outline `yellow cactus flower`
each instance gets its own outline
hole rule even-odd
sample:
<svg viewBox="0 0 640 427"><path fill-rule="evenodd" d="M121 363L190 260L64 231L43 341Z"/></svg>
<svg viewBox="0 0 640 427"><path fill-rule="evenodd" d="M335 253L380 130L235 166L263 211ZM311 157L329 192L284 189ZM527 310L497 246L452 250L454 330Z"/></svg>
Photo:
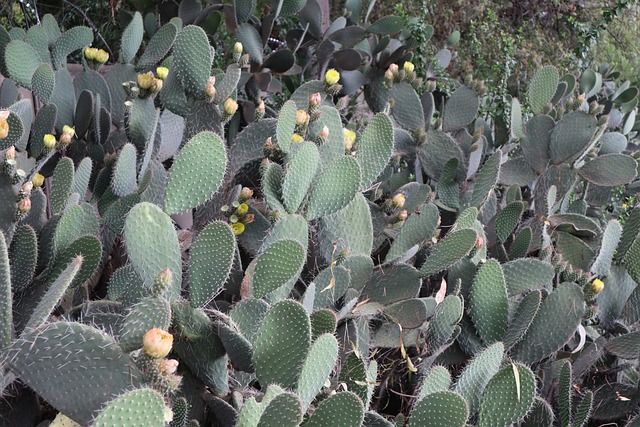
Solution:
<svg viewBox="0 0 640 427"><path fill-rule="evenodd" d="M403 69L407 74L413 73L415 65L407 60L403 65Z"/></svg>
<svg viewBox="0 0 640 427"><path fill-rule="evenodd" d="M245 203L243 203L239 205L236 211L236 214L239 216L243 216L248 212L249 206Z"/></svg>
<svg viewBox="0 0 640 427"><path fill-rule="evenodd" d="M52 134L45 134L43 138L43 142L44 146L46 149L50 149L54 148L57 141L55 136Z"/></svg>
<svg viewBox="0 0 640 427"><path fill-rule="evenodd" d="M242 53L243 51L243 47L242 43L238 42L237 41L234 45L233 49L234 53L238 54L238 55Z"/></svg>
<svg viewBox="0 0 640 427"><path fill-rule="evenodd" d="M40 173L36 173L32 179L32 184L33 182L34 187L39 188L43 185L45 177L41 174Z"/></svg>
<svg viewBox="0 0 640 427"><path fill-rule="evenodd" d="M337 84L340 79L340 73L336 70L334 69L330 69L326 72L325 77L325 81L327 85L332 86L336 84Z"/></svg>
<svg viewBox="0 0 640 427"><path fill-rule="evenodd" d="M245 229L245 228L244 224L240 222L237 222L230 226L233 232L235 235L239 235L243 233Z"/></svg>
<svg viewBox="0 0 640 427"><path fill-rule="evenodd" d="M591 284L593 292L596 294L599 294L604 288L604 283L603 281L599 279L595 279Z"/></svg>
<svg viewBox="0 0 640 427"><path fill-rule="evenodd" d="M0 139L4 139L8 136L9 132L9 126L8 121L4 118L0 118Z"/></svg>
<svg viewBox="0 0 640 427"><path fill-rule="evenodd" d="M84 55L86 59L91 61L94 60L95 60L98 49L96 48L86 48L84 51Z"/></svg>
<svg viewBox="0 0 640 427"><path fill-rule="evenodd" d="M169 354L172 348L173 340L173 336L167 332L157 328L153 328L146 332L143 338L143 348L146 354L154 358L162 358Z"/></svg>
<svg viewBox="0 0 640 427"><path fill-rule="evenodd" d="M350 151L353 147L353 145L356 139L356 133L353 131L349 129L345 128L343 128L344 147L346 151Z"/></svg>
<svg viewBox="0 0 640 427"><path fill-rule="evenodd" d="M149 89L152 85L154 80L154 76L152 72L148 72L148 73L138 75L137 80L138 86L142 89Z"/></svg>
<svg viewBox="0 0 640 427"><path fill-rule="evenodd" d="M224 103L224 112L229 116L233 116L236 112L238 108L238 105L236 101L231 98L228 98Z"/></svg>
<svg viewBox="0 0 640 427"><path fill-rule="evenodd" d="M302 136L296 133L295 133L292 135L291 142L296 143L303 142L304 140Z"/></svg>
<svg viewBox="0 0 640 427"><path fill-rule="evenodd" d="M109 59L109 53L102 49L99 49L95 54L94 58L96 62L102 64L106 63Z"/></svg>
<svg viewBox="0 0 640 427"><path fill-rule="evenodd" d="M170 70L166 67L159 66L156 70L156 74L159 79L163 80L167 78L169 71Z"/></svg>
<svg viewBox="0 0 640 427"><path fill-rule="evenodd" d="M395 207L397 208L401 208L404 206L406 199L404 195L405 194L399 193L392 198L392 202Z"/></svg>

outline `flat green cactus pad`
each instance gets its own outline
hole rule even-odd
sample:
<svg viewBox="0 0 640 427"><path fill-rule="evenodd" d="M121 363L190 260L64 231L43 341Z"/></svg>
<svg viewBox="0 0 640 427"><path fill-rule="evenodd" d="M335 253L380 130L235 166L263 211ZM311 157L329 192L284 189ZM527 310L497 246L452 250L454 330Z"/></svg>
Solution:
<svg viewBox="0 0 640 427"><path fill-rule="evenodd" d="M72 322L59 321L39 328L26 330L21 337L8 350L8 366L30 387L54 407L78 422L88 425L92 422L96 412L111 400L114 395L122 394L139 383L141 374L131 362L127 354L123 353L116 342L109 335L90 326ZM99 381L95 381L96 372L109 372Z"/></svg>
<svg viewBox="0 0 640 427"><path fill-rule="evenodd" d="M165 425L165 412L169 409L165 406L163 397L156 390L143 388L129 391L119 396L112 401L100 412L93 425L96 427L114 427L126 425L128 427L137 427L160 426Z"/></svg>
<svg viewBox="0 0 640 427"><path fill-rule="evenodd" d="M533 404L536 393L536 379L532 371L526 365L512 364L506 366L493 377L485 389L482 398L478 420L478 427L503 426L514 424L523 419Z"/></svg>
<svg viewBox="0 0 640 427"><path fill-rule="evenodd" d="M308 314L300 304L292 300L284 300L274 305L267 314L256 334L254 345L254 363L258 380L264 385L275 383L287 388L294 388L300 375L300 371L291 367L302 365L310 346L311 326Z"/></svg>
<svg viewBox="0 0 640 427"><path fill-rule="evenodd" d="M164 209L170 216L196 207L210 199L220 186L227 167L227 158L225 146L220 137L212 132L206 131L198 134L188 141L175 159L170 171L164 199Z"/></svg>
<svg viewBox="0 0 640 427"><path fill-rule="evenodd" d="M429 426L438 427L464 427L469 414L469 410L467 404L462 396L454 392L448 391L439 391L429 395L418 403L414 409L409 420L409 427L416 427Z"/></svg>

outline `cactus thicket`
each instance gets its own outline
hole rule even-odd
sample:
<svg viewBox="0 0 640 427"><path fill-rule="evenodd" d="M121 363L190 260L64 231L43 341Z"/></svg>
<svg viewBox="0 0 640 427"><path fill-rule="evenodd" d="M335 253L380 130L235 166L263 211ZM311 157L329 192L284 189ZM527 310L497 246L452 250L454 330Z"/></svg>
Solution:
<svg viewBox="0 0 640 427"><path fill-rule="evenodd" d="M508 133L481 112L487 87L473 80L447 87L437 75L452 55L445 47L429 70L416 70L410 59L414 41L402 18L390 15L370 24L359 1L347 1L348 19L340 16L327 30L317 1L283 0L264 17L254 16L256 1L238 0L224 7L231 45L215 37L222 9L195 1L181 1L176 17L135 12L123 33L117 58L109 58L87 26L61 30L51 14L25 32L0 30L0 199L0 360L2 387L1 423L16 421L3 409L28 404L39 421L86 426L193 426L198 425L275 426L581 426L632 419L640 401L638 386L640 275L640 208L610 201L637 192L637 92L608 72L586 71L577 79L546 65L533 77L523 98L512 97ZM271 38L274 22L297 15L301 25L280 46ZM66 63L79 57L82 68L72 79ZM34 95L19 99L18 86Z"/></svg>

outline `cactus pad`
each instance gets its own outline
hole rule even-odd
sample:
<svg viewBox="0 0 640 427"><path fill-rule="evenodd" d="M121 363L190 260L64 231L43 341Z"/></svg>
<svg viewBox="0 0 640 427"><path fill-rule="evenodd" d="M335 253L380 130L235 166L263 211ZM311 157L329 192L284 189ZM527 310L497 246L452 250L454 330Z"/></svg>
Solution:
<svg viewBox="0 0 640 427"><path fill-rule="evenodd" d="M537 71L530 83L527 93L527 97L531 110L534 114L538 114L545 108L555 95L559 80L558 70L552 66L547 66Z"/></svg>
<svg viewBox="0 0 640 427"><path fill-rule="evenodd" d="M171 301L179 295L182 278L182 262L179 244L171 219L155 205L147 202L142 202L133 207L130 211L125 222L124 235L128 256L136 272L143 280L149 289L158 273L165 268L170 268L173 274L173 282L168 291L167 296Z"/></svg>
<svg viewBox="0 0 640 427"><path fill-rule="evenodd" d="M307 208L306 216L310 219L315 219L336 212L344 207L353 200L359 188L361 178L360 169L357 161L349 157L342 157L329 166L322 174L311 190Z"/></svg>
<svg viewBox="0 0 640 427"><path fill-rule="evenodd" d="M169 215L176 214L194 208L210 199L220 186L227 168L227 159L225 146L219 136L211 132L202 132L195 136L185 145L176 158L170 171L164 200L165 210Z"/></svg>
<svg viewBox="0 0 640 427"><path fill-rule="evenodd" d="M117 343L108 335L90 326L77 323L59 321L37 329L28 329L8 350L8 365L21 379L54 407L80 423L87 424L92 422L94 414L115 395L121 394L139 383L140 373L131 363L129 357L121 351ZM98 383L94 380L96 372L109 372Z"/></svg>
<svg viewBox="0 0 640 427"><path fill-rule="evenodd" d="M194 95L199 95L204 93L205 87L209 80L211 69L211 52L208 39L204 30L198 26L190 25L185 27L179 32L174 45L173 65L177 76L180 80L185 90Z"/></svg>
<svg viewBox="0 0 640 427"><path fill-rule="evenodd" d="M200 307L207 304L223 287L228 277L232 267L236 249L236 241L232 231L228 224L221 222L214 222L206 227L198 236L190 252L189 267L189 294L192 305Z"/></svg>
<svg viewBox="0 0 640 427"><path fill-rule="evenodd" d="M412 412L409 422L409 427L431 426L436 427L464 427L469 414L469 410L466 402L460 394L449 391L439 391L429 395L418 403Z"/></svg>
<svg viewBox="0 0 640 427"><path fill-rule="evenodd" d="M356 158L360 164L362 175L361 189L366 189L373 184L383 171L390 159L394 145L394 138L392 120L385 114L379 113L369 122L359 140Z"/></svg>
<svg viewBox="0 0 640 427"><path fill-rule="evenodd" d="M289 213L293 213L297 211L306 196L320 162L319 152L315 144L308 142L301 142L292 147L291 152L291 157L286 166L286 172L282 186L282 194L285 207Z"/></svg>
<svg viewBox="0 0 640 427"><path fill-rule="evenodd" d="M504 346L502 342L496 342L485 349L467 364L457 381L454 390L459 393L467 400L471 414L476 413L480 408L480 401L483 391L493 376L497 373L500 368L504 352Z"/></svg>
<svg viewBox="0 0 640 427"><path fill-rule="evenodd" d="M300 371L300 375L297 382L296 390L302 402L303 411L307 409L323 386L333 370L338 357L338 343L335 337L331 334L323 334L315 340L311 346Z"/></svg>
<svg viewBox="0 0 640 427"><path fill-rule="evenodd" d="M115 427L125 425L129 427L135 427L158 426L165 425L165 413L166 409L163 398L157 391L150 389L143 388L129 391L117 397L106 406L100 413L92 425L96 427Z"/></svg>
<svg viewBox="0 0 640 427"><path fill-rule="evenodd" d="M265 250L258 258L256 267L251 286L253 293L256 298L261 298L284 285L299 275L305 262L305 251L303 247L299 242L294 240L284 239L274 243Z"/></svg>
<svg viewBox="0 0 640 427"><path fill-rule="evenodd" d="M308 420L304 423L304 427L361 427L364 417L364 408L360 399L354 394L350 392L342 392L333 395L322 401Z"/></svg>
<svg viewBox="0 0 640 427"><path fill-rule="evenodd" d="M584 295L579 286L573 283L561 283L542 303L528 330L520 342L515 345L511 352L514 359L527 363L534 363L550 355L561 348L574 334L585 312Z"/></svg>
<svg viewBox="0 0 640 427"><path fill-rule="evenodd" d="M476 244L477 236L476 231L471 229L466 228L451 232L435 246L432 252L420 269L420 273L423 278L437 273L449 267L467 255Z"/></svg>
<svg viewBox="0 0 640 427"><path fill-rule="evenodd" d="M516 364L506 366L493 377L484 391L478 419L478 427L489 427L510 425L518 422L523 419L533 404L536 393L536 380L534 374L527 366Z"/></svg>
<svg viewBox="0 0 640 427"><path fill-rule="evenodd" d="M294 388L300 375L299 369L303 364L310 346L311 328L309 317L302 305L292 300L284 300L274 305L268 312L256 334L254 345L254 364L258 379L263 386L274 383L289 388Z"/></svg>
<svg viewBox="0 0 640 427"><path fill-rule="evenodd" d="M433 236L440 221L439 211L433 203L428 203L420 206L417 212L412 214L405 222L399 233L388 252L386 258L386 262L391 262L403 255L416 245L420 245L423 242L429 240Z"/></svg>

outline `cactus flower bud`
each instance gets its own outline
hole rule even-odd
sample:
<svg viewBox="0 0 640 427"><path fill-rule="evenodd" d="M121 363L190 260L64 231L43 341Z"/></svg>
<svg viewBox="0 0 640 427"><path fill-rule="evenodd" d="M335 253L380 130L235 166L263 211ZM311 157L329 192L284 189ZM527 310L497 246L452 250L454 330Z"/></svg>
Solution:
<svg viewBox="0 0 640 427"><path fill-rule="evenodd" d="M392 198L392 202L395 207L401 209L405 204L406 199L404 195L405 194L399 193Z"/></svg>
<svg viewBox="0 0 640 427"><path fill-rule="evenodd" d="M243 203L239 205L236 211L236 214L239 216L243 216L246 214L247 214L249 207L246 203Z"/></svg>
<svg viewBox="0 0 640 427"><path fill-rule="evenodd" d="M150 72L143 74L139 74L137 77L137 82L139 87L146 90L150 88L153 84L154 76L152 72Z"/></svg>
<svg viewBox="0 0 640 427"><path fill-rule="evenodd" d="M296 133L295 132L292 136L291 141L292 143L296 143L303 142L304 140L302 136Z"/></svg>
<svg viewBox="0 0 640 427"><path fill-rule="evenodd" d="M319 134L320 137L325 140L328 139L329 135L329 129L325 124L321 130Z"/></svg>
<svg viewBox="0 0 640 427"><path fill-rule="evenodd" d="M296 125L300 127L305 127L308 125L309 121L309 116L307 112L303 110L297 110L296 115Z"/></svg>
<svg viewBox="0 0 640 427"><path fill-rule="evenodd" d="M233 49L234 53L239 55L242 54L243 50L243 46L242 43L238 42L237 41L234 45Z"/></svg>
<svg viewBox="0 0 640 427"><path fill-rule="evenodd" d="M217 91L213 83L210 80L205 87L205 95L209 98L214 98L216 94Z"/></svg>
<svg viewBox="0 0 640 427"><path fill-rule="evenodd" d="M389 69L385 72L384 77L385 81L388 85L389 84L393 83L395 77L393 71L392 73L391 69Z"/></svg>
<svg viewBox="0 0 640 427"><path fill-rule="evenodd" d="M397 217L399 221L404 221L407 219L408 215L408 214L407 210L402 210L398 213Z"/></svg>
<svg viewBox="0 0 640 427"><path fill-rule="evenodd" d="M167 78L169 71L170 70L166 67L159 66L156 70L156 74L159 79L164 80Z"/></svg>
<svg viewBox="0 0 640 427"><path fill-rule="evenodd" d="M480 236L478 235L476 240L475 247L477 249L479 249L483 247L484 245L484 239Z"/></svg>
<svg viewBox="0 0 640 427"><path fill-rule="evenodd" d="M18 202L18 206L17 206L19 214L25 214L29 212L31 208L31 202L29 197L24 198Z"/></svg>
<svg viewBox="0 0 640 427"><path fill-rule="evenodd" d="M415 67L414 64L408 61L406 61L403 65L403 70L408 74L413 73Z"/></svg>
<svg viewBox="0 0 640 427"><path fill-rule="evenodd" d="M143 348L146 354L157 359L165 357L171 351L173 342L173 336L167 332L157 328L153 328L146 332L143 338Z"/></svg>
<svg viewBox="0 0 640 427"><path fill-rule="evenodd" d="M244 224L240 222L237 222L230 226L233 232L235 235L239 235L243 233L245 229L245 228Z"/></svg>
<svg viewBox="0 0 640 427"><path fill-rule="evenodd" d="M32 182L34 186L34 187L39 188L43 185L45 179L43 175L39 173L36 173L32 179L31 183Z"/></svg>
<svg viewBox="0 0 640 427"><path fill-rule="evenodd" d="M75 130L73 127L66 125L64 126L63 127L63 133L67 133L68 134L72 137L75 136Z"/></svg>
<svg viewBox="0 0 640 427"><path fill-rule="evenodd" d="M273 142L272 137L269 137L265 139L264 148L267 149L272 149L276 146L275 145Z"/></svg>
<svg viewBox="0 0 640 427"><path fill-rule="evenodd" d="M12 145L6 150L5 155L5 159L8 160L13 160L15 159L16 151L15 146Z"/></svg>
<svg viewBox="0 0 640 427"><path fill-rule="evenodd" d="M72 139L75 134L75 130L71 127L66 125L63 128L63 132L60 137L59 141L62 146L66 146L70 143Z"/></svg>
<svg viewBox="0 0 640 427"><path fill-rule="evenodd" d="M153 93L157 93L162 89L163 85L163 81L162 79L154 78L152 84L150 88L150 91Z"/></svg>
<svg viewBox="0 0 640 427"><path fill-rule="evenodd" d="M249 224L253 222L254 220L255 215L253 214L247 214L244 218L244 224Z"/></svg>
<svg viewBox="0 0 640 427"><path fill-rule="evenodd" d="M353 145L356 139L356 133L353 131L346 128L343 128L344 147L346 151L350 151L353 147Z"/></svg>
<svg viewBox="0 0 640 427"><path fill-rule="evenodd" d="M309 101L309 107L311 108L315 108L319 107L322 101L322 97L320 93L315 93L310 96Z"/></svg>
<svg viewBox="0 0 640 427"><path fill-rule="evenodd" d="M163 376L166 376L174 374L177 370L179 363L177 360L173 359L161 359L158 363L158 368L160 372Z"/></svg>
<svg viewBox="0 0 640 427"><path fill-rule="evenodd" d="M243 202L249 199L253 196L253 190L247 187L243 187L241 191L240 196L239 198L241 202Z"/></svg>
<svg viewBox="0 0 640 427"><path fill-rule="evenodd" d="M604 283L603 281L599 279L594 279L591 285L593 291L596 295L600 293L604 288Z"/></svg>
<svg viewBox="0 0 640 427"><path fill-rule="evenodd" d="M224 112L229 116L233 116L236 112L238 108L238 105L236 101L231 98L228 98L224 103Z"/></svg>
<svg viewBox="0 0 640 427"><path fill-rule="evenodd" d="M84 49L84 55L86 59L91 61L96 59L96 55L98 51L98 49L96 48L89 48L91 47Z"/></svg>
<svg viewBox="0 0 640 427"><path fill-rule="evenodd" d="M260 101L256 107L256 112L261 114L264 115L266 110L264 100L260 100Z"/></svg>
<svg viewBox="0 0 640 427"><path fill-rule="evenodd" d="M394 63L393 63L389 66L388 70L392 72L394 76L398 73L399 69L398 65Z"/></svg>
<svg viewBox="0 0 640 427"><path fill-rule="evenodd" d="M43 142L44 146L46 149L50 149L54 148L57 141L55 136L51 134L45 134L43 138Z"/></svg>
<svg viewBox="0 0 640 427"><path fill-rule="evenodd" d="M21 188L21 192L25 195L30 195L34 185L33 184L31 181L26 181Z"/></svg>
<svg viewBox="0 0 640 427"><path fill-rule="evenodd" d="M109 53L102 49L99 49L95 54L95 61L101 64L102 64L106 63L109 59Z"/></svg>
<svg viewBox="0 0 640 427"><path fill-rule="evenodd" d="M173 274L171 268L165 268L159 272L154 281L153 286L153 294L156 296L162 296L171 284L173 280Z"/></svg>
<svg viewBox="0 0 640 427"><path fill-rule="evenodd" d="M340 73L336 70L334 69L330 69L326 72L325 77L325 81L327 85L332 86L336 84L337 84L340 79Z"/></svg>
<svg viewBox="0 0 640 427"><path fill-rule="evenodd" d="M9 133L9 125L7 119L4 117L0 117L0 139L3 139L7 137Z"/></svg>

